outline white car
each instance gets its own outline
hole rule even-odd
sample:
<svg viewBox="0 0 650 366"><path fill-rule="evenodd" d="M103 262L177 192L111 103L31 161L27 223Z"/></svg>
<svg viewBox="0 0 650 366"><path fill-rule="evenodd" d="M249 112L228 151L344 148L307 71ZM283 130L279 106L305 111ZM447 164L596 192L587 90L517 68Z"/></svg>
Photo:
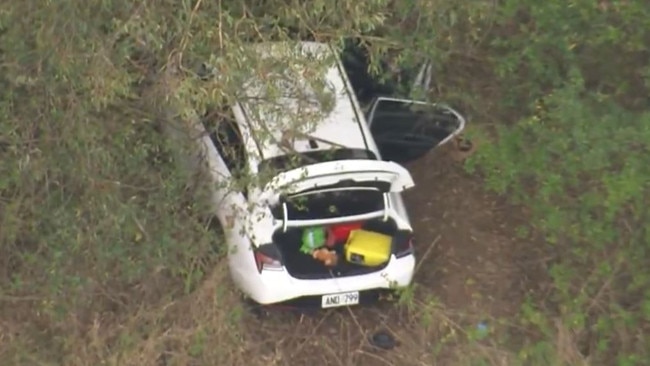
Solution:
<svg viewBox="0 0 650 366"><path fill-rule="evenodd" d="M413 232L401 193L414 186L413 178L401 164L419 157L450 139L464 128L465 120L458 112L444 105L379 96L363 113L339 57L330 45L312 42L299 42L298 51L306 57L316 55L332 56L325 69L325 80L334 97L330 110L322 114L306 132L295 134L288 140L285 131L298 128L291 113L297 108L295 99L288 96L272 102L253 97L258 91L254 80L242 86L248 97L224 110L209 111L193 125L200 133L194 141L200 160L186 166L204 168L211 185L211 208L222 227L229 248L228 259L232 280L244 294L258 304L286 304L315 305L323 308L353 305L376 299L382 291L408 286L414 275ZM345 256L343 244L334 248L340 256L336 266L328 266L300 250L306 228L325 227L346 223L357 223L363 230L380 233L393 238L385 262L369 265L354 263ZM277 50L288 47L286 43L265 43L253 46L260 57L279 57ZM293 84L308 88L306 80L293 80ZM259 179L240 180L245 176Z"/></svg>

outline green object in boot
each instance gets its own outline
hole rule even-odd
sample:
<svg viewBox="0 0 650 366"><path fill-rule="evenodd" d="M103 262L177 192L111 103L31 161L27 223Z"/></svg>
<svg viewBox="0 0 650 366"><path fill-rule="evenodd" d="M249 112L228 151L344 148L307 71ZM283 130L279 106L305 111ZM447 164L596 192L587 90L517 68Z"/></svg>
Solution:
<svg viewBox="0 0 650 366"><path fill-rule="evenodd" d="M307 254L312 254L313 251L325 245L326 239L326 230L322 227L311 227L303 230L302 241L302 245L300 249L301 252Z"/></svg>

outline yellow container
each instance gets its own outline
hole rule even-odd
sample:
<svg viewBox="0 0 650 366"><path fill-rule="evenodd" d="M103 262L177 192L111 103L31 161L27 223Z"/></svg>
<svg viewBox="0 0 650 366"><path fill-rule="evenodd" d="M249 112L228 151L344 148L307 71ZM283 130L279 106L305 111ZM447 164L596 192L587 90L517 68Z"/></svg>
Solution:
<svg viewBox="0 0 650 366"><path fill-rule="evenodd" d="M349 262L366 266L379 266L387 262L390 258L392 246L392 237L390 236L375 232L363 230L352 230L344 247L345 258Z"/></svg>

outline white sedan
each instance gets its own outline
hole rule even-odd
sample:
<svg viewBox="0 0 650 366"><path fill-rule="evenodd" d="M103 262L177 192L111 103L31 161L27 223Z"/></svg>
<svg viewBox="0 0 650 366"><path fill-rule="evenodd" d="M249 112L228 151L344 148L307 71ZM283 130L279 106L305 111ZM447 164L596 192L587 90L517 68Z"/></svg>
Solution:
<svg viewBox="0 0 650 366"><path fill-rule="evenodd" d="M222 227L228 248L228 261L233 281L249 298L260 304L309 304L324 308L353 305L376 298L382 291L408 286L412 281L415 264L413 249L413 231L400 193L414 186L413 178L401 164L419 158L432 149L445 143L463 130L466 121L459 113L445 105L387 97L377 97L364 114L339 57L330 45L312 42L301 42L293 45L286 43L266 43L253 46L260 58L281 58L282 50L292 50L305 57L331 56L324 70L326 83L333 98L329 110L321 114L309 128L295 123L299 102L287 94L273 101L251 97L228 107L209 110L194 122L194 128L201 132L192 142L197 149L185 166L203 170L203 177L211 182L211 210ZM309 82L297 77L279 86L309 88ZM259 91L254 81L243 86L250 97Z"/></svg>

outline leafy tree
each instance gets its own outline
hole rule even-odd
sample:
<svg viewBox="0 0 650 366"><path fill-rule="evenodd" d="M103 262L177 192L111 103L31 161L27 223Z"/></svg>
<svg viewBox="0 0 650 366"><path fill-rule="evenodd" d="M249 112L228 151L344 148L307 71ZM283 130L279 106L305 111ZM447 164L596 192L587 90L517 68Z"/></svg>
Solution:
<svg viewBox="0 0 650 366"><path fill-rule="evenodd" d="M511 105L523 105L528 112L512 126L497 126L497 143L486 145L468 164L470 171L479 169L484 173L488 187L533 209L533 229L545 236L552 259L547 266L553 285L551 299L532 299L524 306L522 319L528 327L537 327L548 341L532 343L521 352L526 362L553 363L568 362L553 344L558 332L555 319L573 335L573 347L579 350L581 357L595 364L636 365L647 359L648 299L650 295L647 291L648 213L650 158L648 151L650 116L647 109L648 71L647 45L650 36L647 25L649 9L643 2L550 2L542 3L506 2L500 10L505 15L499 23L514 29L513 18L519 20L519 29L508 37L496 37L491 44L503 53L494 63L499 77L511 91L503 101Z"/></svg>

